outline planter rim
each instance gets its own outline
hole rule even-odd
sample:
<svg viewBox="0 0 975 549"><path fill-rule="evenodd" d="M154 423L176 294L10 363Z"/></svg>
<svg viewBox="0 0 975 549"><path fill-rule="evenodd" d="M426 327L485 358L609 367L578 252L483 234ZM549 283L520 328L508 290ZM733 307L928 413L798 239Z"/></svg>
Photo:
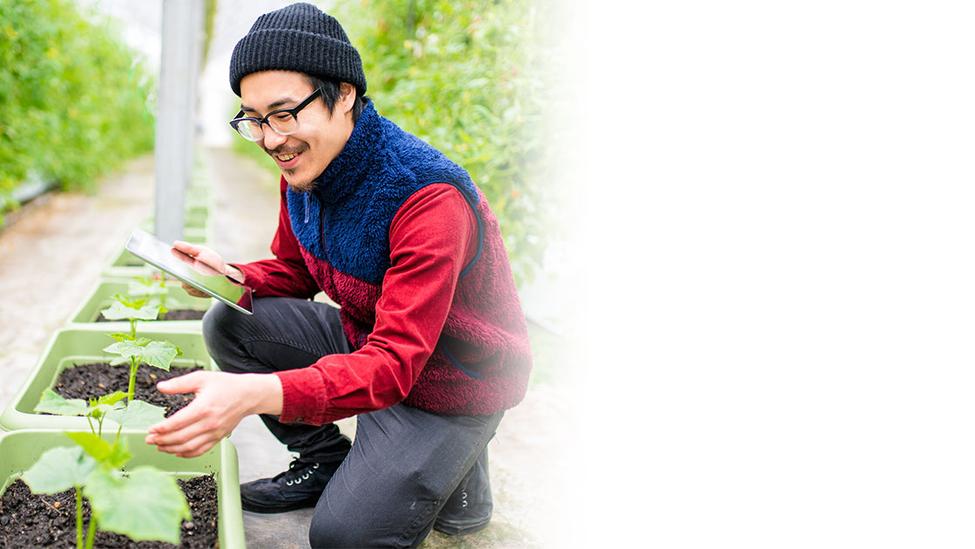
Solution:
<svg viewBox="0 0 975 549"><path fill-rule="evenodd" d="M100 336L98 342L91 345L98 350L93 352L88 348L77 349L60 356L110 356L101 354L101 349L111 343L111 339L106 335L114 331L97 325L73 325L60 328L53 332L41 354L13 397L0 413L0 431L14 431L27 429L84 430L88 428L87 420L82 417L67 417L32 413L33 406L43 389L50 387L56 378L58 365L60 360L53 357L56 347L69 344L67 340L86 340L89 336L93 337ZM143 329L142 333L149 337L174 338L179 346L195 346L194 352L185 354L181 359L202 362L203 368L210 371L220 370L205 351L202 334L174 329L167 330ZM118 427L114 422L108 419L106 425ZM105 346L100 346L103 338ZM28 399L33 402L25 403Z"/></svg>
<svg viewBox="0 0 975 549"><path fill-rule="evenodd" d="M125 321L118 321L98 322L81 319L89 318L95 306L93 302L102 298L102 294L110 291L105 288L114 284L127 286L135 277L124 277L102 276L97 279L81 303L71 314L64 327L82 327L94 325L115 331L128 331L129 322ZM140 326L149 327L154 331L199 332L202 328L200 320L177 320L175 321L150 321L140 322ZM187 295L188 299L195 299L201 307L185 307L199 310L205 310L214 304L215 299L208 299L194 298ZM173 282L173 288L180 288L177 282Z"/></svg>
<svg viewBox="0 0 975 549"><path fill-rule="evenodd" d="M235 447L229 439L224 439L202 456L186 459L164 454L144 445L138 447L133 453L133 466L148 464L156 466L166 472L186 476L194 476L213 473L217 483L218 497L218 523L219 547L226 549L246 549L239 489L238 459ZM0 450L10 448L0 452L0 493L23 471L9 462L16 461L15 454L36 451L38 456L46 450L55 447L73 445L72 441L62 434L66 432L79 431L91 432L87 429L54 430L38 429L24 429L10 432L0 432ZM138 442L143 433L122 429L122 435ZM187 467L173 467L172 463L187 462ZM104 433L103 438L114 436L114 433ZM130 451L135 443L129 440Z"/></svg>

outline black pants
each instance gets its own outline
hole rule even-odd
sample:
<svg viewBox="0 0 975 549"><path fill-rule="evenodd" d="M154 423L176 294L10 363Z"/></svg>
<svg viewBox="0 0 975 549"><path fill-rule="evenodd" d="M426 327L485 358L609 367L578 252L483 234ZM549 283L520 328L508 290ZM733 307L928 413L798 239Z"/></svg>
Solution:
<svg viewBox="0 0 975 549"><path fill-rule="evenodd" d="M415 547L424 540L445 501L456 491L484 494L488 501L479 501L479 509L491 510L486 448L504 413L487 416L451 416L434 414L400 404L358 417L354 444L332 424L321 426L279 422L276 416L260 416L274 436L304 458L325 463L342 462L316 506L310 530L311 547ZM325 304L290 298L255 298L255 314L247 316L219 303L210 308L202 324L209 353L223 370L240 373L266 373L304 367L329 354L350 352L337 309Z"/></svg>

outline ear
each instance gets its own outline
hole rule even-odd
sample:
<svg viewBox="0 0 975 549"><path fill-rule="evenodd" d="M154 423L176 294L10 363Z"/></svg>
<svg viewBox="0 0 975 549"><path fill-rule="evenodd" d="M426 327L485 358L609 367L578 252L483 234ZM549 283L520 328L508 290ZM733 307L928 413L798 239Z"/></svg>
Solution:
<svg viewBox="0 0 975 549"><path fill-rule="evenodd" d="M357 93L356 87L346 82L342 82L340 85L340 96L337 102L340 113L347 114L351 113Z"/></svg>

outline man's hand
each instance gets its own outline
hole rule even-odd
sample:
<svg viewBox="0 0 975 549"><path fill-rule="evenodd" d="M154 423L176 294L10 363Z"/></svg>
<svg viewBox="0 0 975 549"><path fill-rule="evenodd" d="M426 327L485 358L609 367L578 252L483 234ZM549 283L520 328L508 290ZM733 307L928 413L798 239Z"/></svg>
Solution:
<svg viewBox="0 0 975 549"><path fill-rule="evenodd" d="M172 254L181 261L187 264L195 270L203 274L211 276L227 276L241 284L244 280L243 273L238 269L225 263L219 254L205 246L193 244L183 241L175 241L173 245ZM182 287L190 296L205 298L209 297L209 295L183 282Z"/></svg>
<svg viewBox="0 0 975 549"><path fill-rule="evenodd" d="M156 445L159 450L182 457L196 457L206 452L234 429L245 416L257 413L280 414L283 400L280 380L274 374L236 374L217 372L198 371L158 383L156 388L167 394L195 393L195 398L191 403L167 419L150 427L145 442Z"/></svg>

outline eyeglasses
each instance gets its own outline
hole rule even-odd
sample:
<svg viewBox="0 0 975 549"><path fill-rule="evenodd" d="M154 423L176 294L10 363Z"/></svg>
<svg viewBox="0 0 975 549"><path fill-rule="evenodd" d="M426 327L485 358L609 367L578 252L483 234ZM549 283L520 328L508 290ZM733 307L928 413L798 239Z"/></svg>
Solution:
<svg viewBox="0 0 975 549"><path fill-rule="evenodd" d="M265 123L278 135L285 136L295 133L299 127L297 116L298 112L308 105L323 93L319 88L295 107L273 111L262 118L244 117L242 109L229 123L241 136L250 141L258 141L264 138L263 127Z"/></svg>

